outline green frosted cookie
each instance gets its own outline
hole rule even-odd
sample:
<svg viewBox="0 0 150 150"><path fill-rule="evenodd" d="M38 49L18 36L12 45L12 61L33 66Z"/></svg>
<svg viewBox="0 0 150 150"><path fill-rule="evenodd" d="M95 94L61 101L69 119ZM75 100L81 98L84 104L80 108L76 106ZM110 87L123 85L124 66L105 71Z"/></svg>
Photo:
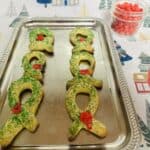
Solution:
<svg viewBox="0 0 150 150"><path fill-rule="evenodd" d="M31 97L28 98L24 104L24 105L28 106L28 110L30 110L30 112L35 113L36 110L43 96L43 89L41 83L37 80L33 78L27 76L23 76L23 77L11 83L11 84L8 90L8 100L10 108L14 108L18 103L22 103L20 101L20 97L21 93L27 90L30 90L32 93Z"/></svg>
<svg viewBox="0 0 150 150"><path fill-rule="evenodd" d="M36 28L32 30L29 34L29 39L30 43L29 44L29 48L30 50L39 51L46 51L50 53L54 52L53 51L54 36L52 32L46 28L42 28L43 27L39 28Z"/></svg>
<svg viewBox="0 0 150 150"><path fill-rule="evenodd" d="M4 125L0 128L0 145L3 147L7 147L19 133L20 132L21 132L23 128L25 128L31 132L34 132L36 129L38 125L38 122L35 116L35 114L42 99L43 95L43 91L41 83L37 80L33 78L25 76L24 76L16 81L12 82L9 88L8 93L8 102L10 107L13 114L13 116L6 121ZM20 96L22 92L26 91L27 90L31 90L32 93L31 97L27 98L27 100L23 103L20 102Z"/></svg>
<svg viewBox="0 0 150 150"><path fill-rule="evenodd" d="M66 93L65 102L67 111L68 111L70 118L74 121L69 129L70 133L70 140L74 140L81 130L82 129L84 129L100 137L105 137L107 133L107 130L104 124L94 118L94 114L96 113L98 106L99 102L99 98L98 93L95 87L90 83L83 80L78 80L70 87ZM80 109L76 102L76 98L78 94L84 94L82 93L90 95L89 96L89 100L86 108L82 110L83 109Z"/></svg>
<svg viewBox="0 0 150 150"><path fill-rule="evenodd" d="M35 79L42 80L43 76L42 74L43 68L46 62L46 58L45 55L41 52L35 51L31 51L33 52L28 53L23 57L22 61L22 65L24 69L24 75L35 78Z"/></svg>
<svg viewBox="0 0 150 150"><path fill-rule="evenodd" d="M78 27L74 29L70 32L70 40L73 45L79 45L77 44L87 42L88 44L92 44L94 36L93 32L88 28L82 27Z"/></svg>
<svg viewBox="0 0 150 150"><path fill-rule="evenodd" d="M95 65L95 59L93 55L85 51L78 51L73 53L71 58L70 61L70 70L73 76L78 76L80 74L86 75L90 75L92 76L94 71ZM80 63L83 62L88 62L89 64L89 68L87 69L80 69Z"/></svg>

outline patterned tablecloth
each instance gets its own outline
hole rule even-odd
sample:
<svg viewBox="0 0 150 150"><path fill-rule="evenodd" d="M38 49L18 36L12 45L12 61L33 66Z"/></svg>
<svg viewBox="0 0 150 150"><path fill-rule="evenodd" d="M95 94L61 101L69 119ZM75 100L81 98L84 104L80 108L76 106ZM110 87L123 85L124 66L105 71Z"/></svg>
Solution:
<svg viewBox="0 0 150 150"><path fill-rule="evenodd" d="M112 32L113 36L116 46L122 65L123 70L128 84L136 111L138 116L142 134L143 134L143 138L139 149L146 150L150 149L150 87L148 81L144 81L144 75L142 74L150 75L149 69L150 63L150 12L148 17L147 15L139 31L135 36L127 38L123 37L120 37ZM1 3L0 16L0 61L3 61L5 58L3 54L11 36L13 30L16 25L21 18L28 17L34 17L38 16L55 17L96 17L104 19L110 26L111 18L110 14L112 5L115 0L56 0L52 0L51 3L43 4L37 3L36 0L6 0ZM150 5L150 0L147 0L147 6ZM142 82L138 82L142 80Z"/></svg>

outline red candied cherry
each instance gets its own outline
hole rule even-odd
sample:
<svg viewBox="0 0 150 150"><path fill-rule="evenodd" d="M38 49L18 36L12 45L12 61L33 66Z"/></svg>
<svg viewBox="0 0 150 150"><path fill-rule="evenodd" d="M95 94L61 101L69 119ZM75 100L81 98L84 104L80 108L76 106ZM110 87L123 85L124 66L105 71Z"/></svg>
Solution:
<svg viewBox="0 0 150 150"><path fill-rule="evenodd" d="M45 36L42 34L37 34L36 40L39 41L43 41Z"/></svg>
<svg viewBox="0 0 150 150"><path fill-rule="evenodd" d="M21 103L20 102L18 103L11 109L12 113L17 114L18 114L22 111L21 107Z"/></svg>
<svg viewBox="0 0 150 150"><path fill-rule="evenodd" d="M92 115L89 111L85 111L85 112L80 113L80 121L81 121L86 125L88 129L92 129L92 119L93 119Z"/></svg>
<svg viewBox="0 0 150 150"><path fill-rule="evenodd" d="M80 74L84 75L88 74L88 75L92 73L88 70L90 69L82 69L81 71L80 69Z"/></svg>
<svg viewBox="0 0 150 150"><path fill-rule="evenodd" d="M35 69L41 69L42 67L42 65L40 64L33 64L32 68Z"/></svg>

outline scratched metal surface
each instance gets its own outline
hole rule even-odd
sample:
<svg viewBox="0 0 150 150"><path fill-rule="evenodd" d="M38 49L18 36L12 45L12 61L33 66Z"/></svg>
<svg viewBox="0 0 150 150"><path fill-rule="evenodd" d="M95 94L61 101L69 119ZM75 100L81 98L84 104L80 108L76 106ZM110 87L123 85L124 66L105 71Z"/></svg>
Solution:
<svg viewBox="0 0 150 150"><path fill-rule="evenodd" d="M91 148L116 150L119 149L136 149L140 143L140 134L138 129L137 122L130 94L120 66L119 59L113 46L110 31L103 21L93 18L86 19L76 18L31 18L21 22L16 29L6 51L7 57L5 61L1 64L0 77L1 81L0 88L0 126L5 122L10 115L10 109L7 102L7 90L12 81L19 79L23 73L23 68L21 67L22 57L31 50L28 49L29 41L29 35L30 29L41 26L46 27L52 30L55 36L54 49L54 55L49 55L45 53L47 58L43 84L44 90L44 98L40 106L36 115L40 124L35 133L31 133L25 129L15 138L9 149L21 150L22 149L69 149L73 148L82 149L86 149ZM108 135L104 138L99 138L88 132L82 130L73 142L68 142L68 129L72 122L67 113L65 106L65 100L66 84L68 80L73 79L69 67L69 61L71 57L73 47L69 40L69 34L73 27L84 26L91 28L95 36L93 44L94 50L94 56L96 60L96 65L93 77L97 79L103 80L103 88L98 91L100 97L99 99L100 103L97 111L94 117L105 124L108 130ZM88 102L88 97L80 95L77 100L79 107L84 108Z"/></svg>

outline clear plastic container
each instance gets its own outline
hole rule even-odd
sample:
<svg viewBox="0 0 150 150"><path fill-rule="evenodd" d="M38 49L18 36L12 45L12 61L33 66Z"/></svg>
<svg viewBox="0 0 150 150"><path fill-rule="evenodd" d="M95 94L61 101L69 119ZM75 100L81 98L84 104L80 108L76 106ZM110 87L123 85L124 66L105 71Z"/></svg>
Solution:
<svg viewBox="0 0 150 150"><path fill-rule="evenodd" d="M112 22L111 26L113 30L114 31L121 35L131 36L135 34L138 31L139 27L140 27L145 15L145 8L143 4L133 0L134 1L128 0L130 1L120 0L115 3L112 10Z"/></svg>

